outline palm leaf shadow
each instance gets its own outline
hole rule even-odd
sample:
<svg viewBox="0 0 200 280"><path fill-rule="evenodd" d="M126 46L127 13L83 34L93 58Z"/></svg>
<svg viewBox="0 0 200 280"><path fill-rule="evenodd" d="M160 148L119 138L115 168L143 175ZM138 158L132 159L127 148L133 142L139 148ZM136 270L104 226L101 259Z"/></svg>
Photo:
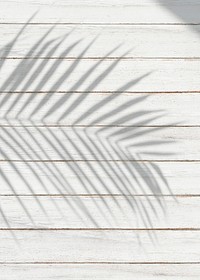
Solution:
<svg viewBox="0 0 200 280"><path fill-rule="evenodd" d="M153 221L165 212L166 205L162 194L164 189L170 194L172 194L168 184L156 162L143 162L141 154L136 151L138 147L148 154L148 147L154 145L167 145L164 141L149 142L145 136L161 129L157 127L151 127L151 122L161 117L164 112L147 110L142 111L136 106L150 97L136 97L115 107L110 107L121 95L146 77L149 73L129 81L114 92L107 95L79 112L80 108L95 91L98 85L110 75L122 59L123 55L109 64L83 91L78 91L86 82L99 66L104 64L105 60L121 46L116 47L95 63L79 77L72 87L63 92L58 89L69 80L71 75L76 72L86 53L95 43L95 39L88 44L56 80L46 92L45 87L55 74L72 49L79 46L80 39L77 40L60 53L60 56L49 63L61 44L66 44L66 40L70 34L54 40L48 40L48 36L54 27L46 32L33 46L0 86L1 101L0 106L1 115L0 119L1 125L1 165L5 164L10 171L6 171L1 167L1 175L5 185L9 188L9 195L15 197L23 212L29 227L44 227L45 222L40 226L36 221L36 215L23 197L28 194L34 199L43 216L48 218L47 225L51 225L51 215L45 207L43 202L44 196L54 205L56 210L62 218L62 223L67 225L70 218L63 210L55 196L61 196L65 202L77 218L79 224L86 228L116 228L120 223L118 217L113 213L112 206L131 224L130 218L123 207L126 203L139 227L154 228ZM1 72L6 66L7 59L19 36L25 30L26 24L13 41L2 49ZM26 187L25 194L21 192L10 177L10 173L14 173L21 185ZM12 218L7 218L6 209L1 209L1 214L6 226L12 229ZM92 200L92 204L88 204L87 196ZM21 167L25 168L29 176L23 172ZM32 183L28 176L34 179ZM149 196L154 196L154 201ZM97 98L100 93L96 92ZM67 122L71 117L72 121Z"/></svg>

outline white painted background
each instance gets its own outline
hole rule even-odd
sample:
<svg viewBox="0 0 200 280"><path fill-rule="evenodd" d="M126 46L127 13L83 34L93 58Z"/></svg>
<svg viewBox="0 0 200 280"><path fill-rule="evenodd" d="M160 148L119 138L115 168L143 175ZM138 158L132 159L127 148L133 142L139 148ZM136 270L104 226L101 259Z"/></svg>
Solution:
<svg viewBox="0 0 200 280"><path fill-rule="evenodd" d="M200 2L196 0L86 0L25 0L1 0L0 5L0 194L0 273L2 280L44 279L199 279L200 275L200 81Z"/></svg>

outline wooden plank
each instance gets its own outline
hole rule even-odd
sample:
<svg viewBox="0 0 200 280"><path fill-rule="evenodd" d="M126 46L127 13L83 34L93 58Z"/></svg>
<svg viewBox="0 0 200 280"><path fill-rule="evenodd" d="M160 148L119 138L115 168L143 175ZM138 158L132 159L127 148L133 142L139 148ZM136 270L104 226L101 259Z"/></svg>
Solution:
<svg viewBox="0 0 200 280"><path fill-rule="evenodd" d="M0 162L1 177L0 177L1 195L30 195L34 193L36 195L62 194L67 195L87 195L91 194L102 195L107 195L111 194L119 195L123 194L142 195L200 195L199 181L200 181L200 162L148 162L144 163L124 162L82 162L40 162L30 163L24 162Z"/></svg>
<svg viewBox="0 0 200 280"><path fill-rule="evenodd" d="M200 87L199 74L200 64L200 60L157 60L155 61L142 59L136 61L115 59L117 60L86 60L59 60L59 64L53 60L46 60L42 59L34 60L6 60L1 71L1 77L0 92L31 91L37 92L42 91L84 91L88 92L95 91L103 91L122 92L126 91L145 92L187 91L199 91Z"/></svg>
<svg viewBox="0 0 200 280"><path fill-rule="evenodd" d="M105 197L55 197L51 196L47 197L1 197L1 206L0 229L17 228L17 229L36 228L42 228L49 229L53 228L80 229L96 229L100 228L107 229L127 229L163 228L199 228L200 197L183 197L177 199L173 197L136 197L132 196L120 197L115 197L111 196Z"/></svg>
<svg viewBox="0 0 200 280"><path fill-rule="evenodd" d="M80 25L68 26L58 25L54 27L47 25L28 25L24 27L20 25L8 25L1 26L0 33L0 37L5 39L0 41L0 58L7 58L40 57L52 57L50 58L62 57L66 59L80 56L82 50L86 48L95 38L95 41L85 54L84 52L81 58L107 57L111 58L121 56L124 52L126 57L136 58L145 57L153 58L166 57L175 57L173 58L185 57L189 58L194 57L199 57L199 49L200 37L199 39L200 26L196 26L196 32L194 32L186 26L173 25L151 26L131 26L127 25L123 26L100 26L94 25L84 26ZM41 40L39 47L35 46Z"/></svg>
<svg viewBox="0 0 200 280"><path fill-rule="evenodd" d="M14 271L6 273L9 267L16 270L20 280L32 272L36 278L105 278L148 277L182 278L199 277L200 253L199 201L200 131L198 103L200 58L198 53L200 14L200 2L190 0L130 0L100 0L97 5L91 0L69 0L19 1L3 0L0 4L0 23L3 41L0 53L1 78L0 83L0 182L2 189L0 196L0 273L9 278L14 276ZM124 46L117 48L120 39L128 43ZM118 274L111 264L120 266ZM150 102L149 93L157 93ZM38 266L40 271L33 272L33 266ZM121 266L131 267L125 272ZM92 273L88 271L89 264L93 268ZM56 28L51 33L50 29L55 24ZM59 274L55 267L61 267ZM38 37L39 27L42 37ZM141 268L133 270L133 265ZM178 195L173 198L174 190ZM174 94L164 96L166 92ZM17 35L16 28L21 29ZM192 271L194 264L197 269ZM49 31L49 36L43 35ZM160 168L166 168L164 173ZM184 270L179 269L184 264ZM78 41L82 37L87 39ZM44 272L45 265L48 271ZM27 54L26 59L21 58Z"/></svg>
<svg viewBox="0 0 200 280"><path fill-rule="evenodd" d="M164 280L168 279L177 280L198 279L200 272L200 266L195 264L185 264L177 265L173 264L161 265L147 265L143 264L129 265L118 265L112 264L102 265L100 264L96 265L84 264L86 265L66 264L33 264L35 265L27 264L22 264L18 265L13 264L9 265L1 265L0 269L3 280L15 280L28 279L31 274L31 279L34 280L55 278L66 278L70 280L79 279L87 279L91 280L96 279L102 279L106 280L109 279L122 280L120 279L129 280L136 280L140 278L144 280L153 280L157 277Z"/></svg>
<svg viewBox="0 0 200 280"><path fill-rule="evenodd" d="M53 2L51 0L45 1L14 1L16 2L4 0L0 4L0 16L1 22L24 23L36 12L38 12L32 20L32 22L45 22L78 23L148 23L185 23L183 22L192 23L199 23L199 14L200 8L198 0L193 1L183 0L172 1L170 0L158 0L160 1L150 0L141 1L135 0L117 1L113 0L109 1L96 1L94 5L94 1L62 1L64 0Z"/></svg>
<svg viewBox="0 0 200 280"><path fill-rule="evenodd" d="M117 125L132 126L150 126L177 125L181 126L188 125L196 126L200 125L200 95L197 93L172 93L166 94L124 93L117 94L106 92L104 93L54 93L50 94L46 93L14 93L16 94L4 93L0 93L0 121L0 125L72 125L76 123L76 125L97 125L101 126L106 125L119 126ZM71 104L75 104L72 110Z"/></svg>
<svg viewBox="0 0 200 280"><path fill-rule="evenodd" d="M0 160L41 161L50 161L59 160L63 161L86 160L109 160L113 161L118 160L127 161L131 160L135 161L142 160L166 160L170 161L183 160L200 160L199 152L200 148L200 127L128 127L124 128L118 127L90 127L88 128L82 127L0 127Z"/></svg>
<svg viewBox="0 0 200 280"><path fill-rule="evenodd" d="M152 232L118 231L109 231L105 232L99 231L11 231L0 231L0 239L2 242L0 261L4 263L11 262L87 262L107 262L121 262L119 263L129 262L199 262L200 254L200 232L194 231L158 231L153 233L158 237L155 244L150 237ZM15 241L12 234L15 234Z"/></svg>

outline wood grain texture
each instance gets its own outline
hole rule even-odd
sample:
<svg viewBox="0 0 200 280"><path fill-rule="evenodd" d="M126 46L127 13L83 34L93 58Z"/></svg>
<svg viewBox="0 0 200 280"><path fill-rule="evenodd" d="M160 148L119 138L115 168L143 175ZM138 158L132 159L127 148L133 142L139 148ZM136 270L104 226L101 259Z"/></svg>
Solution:
<svg viewBox="0 0 200 280"><path fill-rule="evenodd" d="M62 162L39 162L35 163L11 162L0 162L1 175L0 177L1 195L49 195L53 194L58 195L62 194L65 195L88 195L92 194L97 195L119 195L123 194L142 195L200 195L200 189L199 185L200 175L200 162L166 162L148 163L142 164L130 162L94 162L90 163L84 162L70 162L66 163Z"/></svg>
<svg viewBox="0 0 200 280"><path fill-rule="evenodd" d="M39 59L34 61L30 60L21 61L15 60L9 60L4 63L1 72L1 77L0 92L31 91L37 92L40 91L80 91L104 91L121 92L125 91L146 92L186 91L199 91L200 87L199 74L200 64L200 60L183 60L179 61L166 59L162 60L154 61L142 59L138 61L128 60L122 60L118 59L109 61L107 60L103 61L98 59L95 61L76 60L67 61L69 60L60 61L57 63L53 60L47 60Z"/></svg>
<svg viewBox="0 0 200 280"><path fill-rule="evenodd" d="M52 161L57 160L61 161L86 160L101 160L108 161L123 160L127 161L131 160L135 161L140 160L187 160L200 160L199 152L200 148L200 129L196 127L149 127L151 128L133 127L120 128L113 127L101 128L91 127L87 128L81 127L25 127L0 127L0 144L1 148L0 157L1 160L40 161Z"/></svg>
<svg viewBox="0 0 200 280"><path fill-rule="evenodd" d="M0 241L0 274L5 280L32 279L156 279L198 279L200 271L200 233L199 216L200 142L199 103L200 84L199 80L200 58L199 52L200 4L198 0L103 0L95 2L91 0L46 0L42 1L26 0L1 0L0 5L0 66L1 70L0 87Z"/></svg>
<svg viewBox="0 0 200 280"><path fill-rule="evenodd" d="M55 93L51 94L45 93L39 93L18 93L12 94L4 93L0 93L0 125L4 126L15 125L45 125L50 126L55 125L65 125L69 126L74 124L86 126L90 125L107 126L162 126L166 125L187 126L200 126L200 112L199 108L200 100L200 94L196 93L163 93L159 94L131 93L121 93L119 94L106 92L102 93ZM70 107L74 104L73 108ZM80 100L78 104L76 102Z"/></svg>
<svg viewBox="0 0 200 280"><path fill-rule="evenodd" d="M12 264L10 265L0 265L1 274L4 280L16 280L27 279L31 275L31 280L37 280L42 279L46 280L51 278L55 279L66 278L70 280L79 279L87 279L91 280L96 279L101 279L105 280L110 279L121 280L122 278L125 280L135 280L139 279L148 280L160 279L164 280L168 279L179 280L198 279L200 272L200 265L185 264L179 265L168 264L166 265L147 265L143 264L133 265L102 265L100 264L96 265L92 265L60 264L43 264L41 265L37 264L33 265L29 264L25 264L17 265Z"/></svg>
<svg viewBox="0 0 200 280"><path fill-rule="evenodd" d="M157 235L157 239L156 243L152 242L151 232L119 231L89 231L15 231L11 232L7 231L0 231L0 239L4 241L1 248L0 263L17 262L81 262L85 263L89 262L93 263L98 262L118 262L122 263L127 262L179 262L199 262L200 254L200 232L194 231L159 231L152 233ZM13 233L17 240L13 240Z"/></svg>
<svg viewBox="0 0 200 280"><path fill-rule="evenodd" d="M130 1L132 0L122 1L98 1L99 3L91 1L50 1L52 0L44 1L14 1L16 2L3 0L0 4L0 16L1 22L24 23L37 11L38 12L32 20L32 22L53 23L57 22L66 23L136 23L199 23L199 11L200 9L198 0L193 1L183 0L172 1L170 0L162 0L158 1L150 0L146 1L144 0L136 1L138 0Z"/></svg>
<svg viewBox="0 0 200 280"><path fill-rule="evenodd" d="M100 228L104 229L121 228L127 229L131 228L135 229L158 228L173 228L177 229L182 228L199 228L200 197L184 197L180 198L170 197L136 197L132 196L120 197L56 197L25 197L1 197L1 211L4 215L0 216L0 221L1 229L18 228L16 229L33 228L43 228L48 229L52 228L81 229L96 229Z"/></svg>
<svg viewBox="0 0 200 280"><path fill-rule="evenodd" d="M5 39L0 42L0 58L46 57L70 59L71 58L80 56L82 50L95 39L95 41L89 50L81 56L82 58L109 57L109 58L118 57L124 53L126 58L135 58L148 57L152 59L163 57L183 58L200 57L199 50L200 37L199 39L200 26L195 27L197 32L193 31L187 26L172 25L156 26L131 26L127 25L123 26L103 26L91 25L85 26L79 25L69 26L57 25L53 26L49 25L42 25L39 27L36 25L29 25L25 26L17 25L11 25L7 24L2 26L0 30L0 37ZM41 45L47 47L42 50L34 51L34 45L42 39ZM69 53L65 55L66 49L76 43L74 47L70 49Z"/></svg>

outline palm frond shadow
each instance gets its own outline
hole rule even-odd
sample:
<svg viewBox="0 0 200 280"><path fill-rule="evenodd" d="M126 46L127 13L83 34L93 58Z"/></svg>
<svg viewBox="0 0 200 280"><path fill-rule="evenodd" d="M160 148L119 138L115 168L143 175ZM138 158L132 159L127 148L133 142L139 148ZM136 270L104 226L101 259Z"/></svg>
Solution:
<svg viewBox="0 0 200 280"><path fill-rule="evenodd" d="M166 204L162 196L163 190L171 194L171 190L158 165L154 162L142 160L142 154L148 154L149 147L156 145L159 153L166 142L162 141L151 142L145 140L145 136L161 129L157 127L151 127L151 122L161 117L165 112L147 110L142 111L136 107L150 97L137 97L116 106L111 106L123 93L146 77L149 73L126 83L112 93L104 93L105 97L95 90L100 83L107 77L120 62L123 56L113 61L83 90L79 90L96 69L113 53L120 48L120 45L113 49L100 60L94 61L91 67L81 75L71 88L66 85L73 73L77 70L82 61L81 59L95 43L95 39L73 60L55 80L48 90L44 90L72 49L79 46L80 38L63 51L57 59L34 59L40 57L52 57L61 44L65 44L69 35L53 40L48 40L51 28L33 46L24 58L20 59L16 67L0 85L1 103L0 101L1 145L0 151L1 157L1 176L7 191L2 191L1 195L7 194L16 200L22 214L18 224L27 227L43 228L47 225L54 227L56 222L64 227L75 228L78 223L78 228L116 228L122 224L125 227L154 228L154 220L165 213ZM26 26L24 26L14 40L8 44L0 52L2 56L0 74L6 66L6 58ZM6 205L1 210L2 224L11 229L15 227L15 218L7 217ZM52 214L47 206L51 202L59 220L52 220ZM34 199L38 210L33 210L29 199ZM76 218L77 223L69 221L72 213ZM67 86L65 92L59 90L63 83ZM96 96L92 102L88 101L91 96ZM38 222L38 215L42 216L41 222ZM60 196L65 204L60 203Z"/></svg>

